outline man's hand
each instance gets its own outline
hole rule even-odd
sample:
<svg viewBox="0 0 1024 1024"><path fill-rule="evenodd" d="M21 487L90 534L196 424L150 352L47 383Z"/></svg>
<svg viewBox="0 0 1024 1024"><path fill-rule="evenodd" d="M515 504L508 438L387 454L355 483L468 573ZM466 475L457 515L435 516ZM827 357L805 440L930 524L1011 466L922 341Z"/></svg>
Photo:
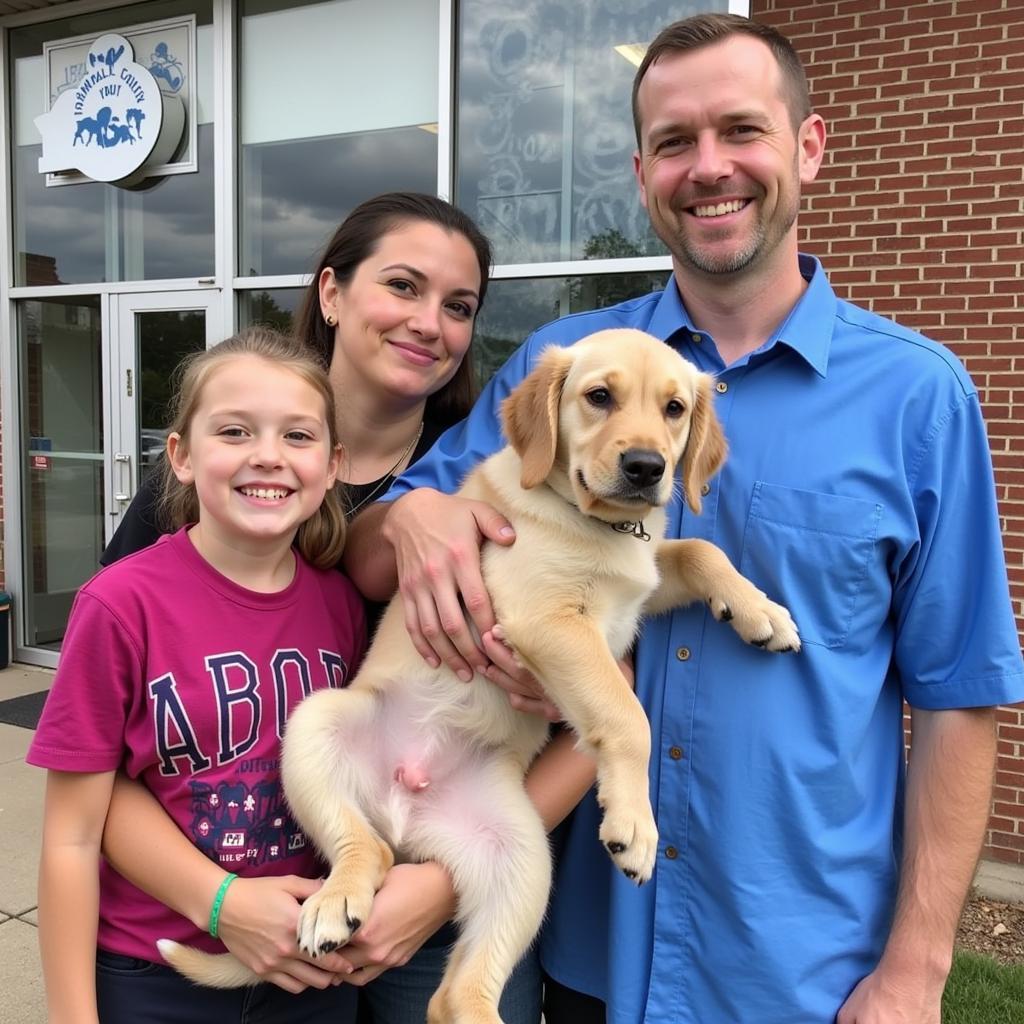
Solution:
<svg viewBox="0 0 1024 1024"><path fill-rule="evenodd" d="M490 662L475 640L494 626L494 613L481 575L480 550L485 539L507 546L515 540L514 530L505 518L488 504L448 495L422 487L396 499L385 518L381 533L394 550L407 630L417 651L434 668L444 661L464 682L471 680L475 671L484 672Z"/></svg>
<svg viewBox="0 0 1024 1024"><path fill-rule="evenodd" d="M563 717L557 706L549 699L537 677L519 662L514 651L505 641L499 624L482 635L482 647L490 662L484 673L488 680L506 691L510 705L514 708L525 713L541 715L551 722L560 721Z"/></svg>
<svg viewBox="0 0 1024 1024"><path fill-rule="evenodd" d="M340 952L354 969L343 979L347 982L359 986L365 985L389 968L404 965L420 948L455 912L455 894L448 873L439 864L429 862L421 864L398 864L391 868L375 897L369 917Z"/></svg>
<svg viewBox="0 0 1024 1024"><path fill-rule="evenodd" d="M940 1024L942 995L947 975L940 970L928 971L924 969L901 971L887 969L883 960L876 969L858 983L837 1016L836 1024Z"/></svg>

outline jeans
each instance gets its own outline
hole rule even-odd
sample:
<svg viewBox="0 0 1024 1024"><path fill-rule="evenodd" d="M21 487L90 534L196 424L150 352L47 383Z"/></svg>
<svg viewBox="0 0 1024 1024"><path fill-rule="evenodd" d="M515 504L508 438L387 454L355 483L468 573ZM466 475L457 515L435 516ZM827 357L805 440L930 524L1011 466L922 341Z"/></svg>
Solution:
<svg viewBox="0 0 1024 1024"><path fill-rule="evenodd" d="M322 990L310 988L295 996L269 983L237 989L225 990L197 986L168 966L98 949L96 975L98 1015L101 1024L354 1024L356 1017L356 990L351 986L342 985Z"/></svg>
<svg viewBox="0 0 1024 1024"><path fill-rule="evenodd" d="M375 1024L424 1024L429 1000L439 985L449 950L447 944L424 945L404 966L389 970L362 989L360 997L360 1021ZM500 1003L500 1015L505 1024L539 1024L541 1013L541 976L536 950L531 948L519 963L506 985Z"/></svg>

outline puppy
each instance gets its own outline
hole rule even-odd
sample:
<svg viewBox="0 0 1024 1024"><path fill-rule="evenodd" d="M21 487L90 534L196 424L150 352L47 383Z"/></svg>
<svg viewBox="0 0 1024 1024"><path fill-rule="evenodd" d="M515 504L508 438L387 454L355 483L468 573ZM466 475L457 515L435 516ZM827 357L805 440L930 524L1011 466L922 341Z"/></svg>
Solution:
<svg viewBox="0 0 1024 1024"><path fill-rule="evenodd" d="M509 445L476 467L458 493L493 505L513 523L518 537L512 547L484 546L483 571L498 621L519 660L537 676L597 765L597 797L604 811L599 836L618 868L639 884L648 881L654 868L658 834L647 795L650 734L644 712L615 662L630 648L641 615L700 600L745 641L774 651L798 651L800 643L792 618L738 573L720 550L702 540L663 540L677 470L688 506L699 514L702 486L725 458L726 445L712 407L710 381L665 344L637 330L609 330L543 353L535 369L505 401L501 414ZM302 905L298 938L299 948L315 956L342 947L369 914L375 894L395 859L437 861L449 870L458 898L459 936L428 1014L429 1024L500 1024L497 1006L505 981L539 930L550 886L550 856L543 824L523 790L524 773L548 737L547 722L512 710L503 691L484 682L462 684L444 665L434 670L424 663L406 634L400 598L391 601L361 670L347 689L315 692L293 711L283 743L282 770L285 792L296 819L332 866L324 886ZM240 962L162 942L165 959L199 983L229 987L258 980Z"/></svg>

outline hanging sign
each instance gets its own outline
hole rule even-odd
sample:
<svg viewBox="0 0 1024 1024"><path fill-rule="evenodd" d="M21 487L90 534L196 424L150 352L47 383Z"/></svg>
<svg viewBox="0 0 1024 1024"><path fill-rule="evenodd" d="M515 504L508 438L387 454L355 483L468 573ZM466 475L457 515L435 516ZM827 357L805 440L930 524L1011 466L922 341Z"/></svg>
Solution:
<svg viewBox="0 0 1024 1024"><path fill-rule="evenodd" d="M195 172L198 168L196 149L196 34L195 15L134 26L104 36L67 38L44 44L44 92L49 110L33 119L43 142L38 166L48 186L100 180L130 187L156 175Z"/></svg>

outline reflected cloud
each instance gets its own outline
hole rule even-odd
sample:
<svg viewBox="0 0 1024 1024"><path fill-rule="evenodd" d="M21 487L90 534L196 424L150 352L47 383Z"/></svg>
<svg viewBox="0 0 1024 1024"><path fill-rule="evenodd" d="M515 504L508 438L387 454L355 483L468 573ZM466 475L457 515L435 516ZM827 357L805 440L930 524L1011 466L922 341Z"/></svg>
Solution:
<svg viewBox="0 0 1024 1024"><path fill-rule="evenodd" d="M641 206L631 164L635 143L630 104L634 68L615 50L624 40L649 42L663 26L708 4L598 0L582 5L569 0L526 0L509 13L498 13L492 0L468 0L460 8L457 181L456 199L490 232L499 264L583 258L590 238L615 230L638 246L640 256L664 252Z"/></svg>

